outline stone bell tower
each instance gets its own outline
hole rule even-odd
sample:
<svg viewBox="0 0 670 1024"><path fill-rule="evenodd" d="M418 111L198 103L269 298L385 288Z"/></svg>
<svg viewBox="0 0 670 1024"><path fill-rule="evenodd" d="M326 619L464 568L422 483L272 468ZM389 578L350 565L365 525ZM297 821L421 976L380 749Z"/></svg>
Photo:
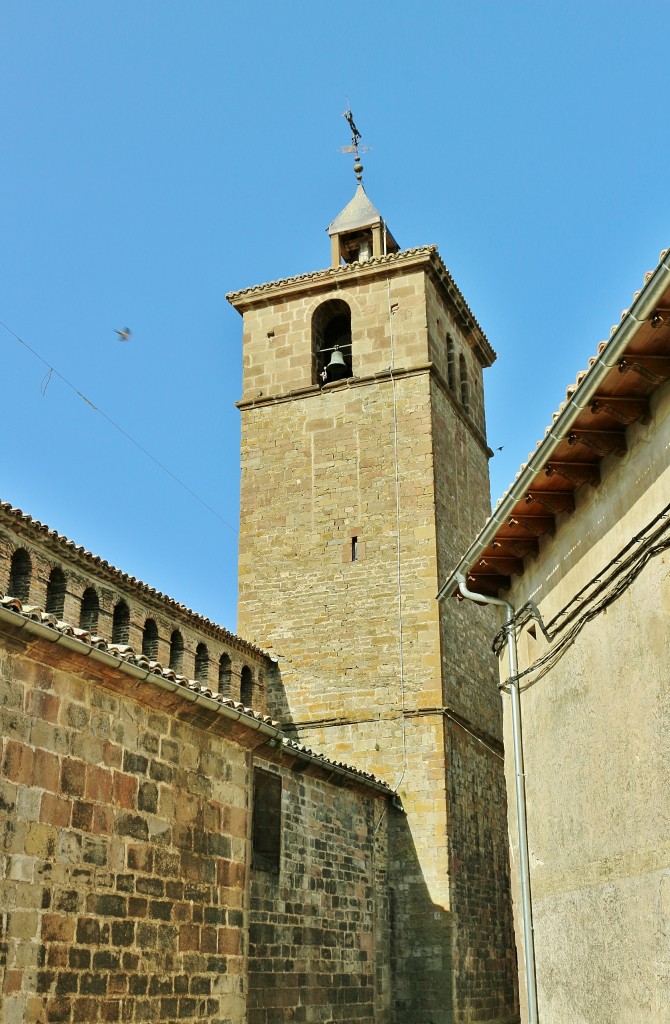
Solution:
<svg viewBox="0 0 670 1024"><path fill-rule="evenodd" d="M274 690L274 711L304 744L379 775L397 790L404 812L392 812L392 897L395 1018L416 1024L515 1020L515 969L507 877L507 849L496 667L484 639L492 634L486 608L437 605L437 588L489 513L489 495L482 373L496 356L434 246L401 250L363 188L359 161L356 194L330 226L331 267L251 288L227 296L243 317L242 468L238 630L276 657L281 680Z"/></svg>

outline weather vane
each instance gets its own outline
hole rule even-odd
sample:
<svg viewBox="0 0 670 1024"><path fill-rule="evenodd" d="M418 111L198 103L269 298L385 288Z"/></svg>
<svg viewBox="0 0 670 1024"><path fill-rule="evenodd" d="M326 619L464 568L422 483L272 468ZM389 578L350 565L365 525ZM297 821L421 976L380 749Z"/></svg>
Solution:
<svg viewBox="0 0 670 1024"><path fill-rule="evenodd" d="M362 183L363 166L360 159L360 153L369 151L369 147L358 143L362 136L354 121L351 109L347 105L347 109L342 115L347 121L351 130L352 144L341 148L341 152L346 153L353 153L355 157L354 168L358 182Z"/></svg>

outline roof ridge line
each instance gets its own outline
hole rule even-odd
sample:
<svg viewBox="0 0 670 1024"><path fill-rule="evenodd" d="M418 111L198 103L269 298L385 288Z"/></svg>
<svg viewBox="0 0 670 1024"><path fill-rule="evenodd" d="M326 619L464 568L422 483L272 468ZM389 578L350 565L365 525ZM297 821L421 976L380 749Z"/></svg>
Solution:
<svg viewBox="0 0 670 1024"><path fill-rule="evenodd" d="M267 652L212 620L152 586L118 568L104 558L95 554L59 532L7 502L0 501L0 512L13 517L22 525L39 533L50 542L66 548L82 559L93 564L97 570L101 569L144 594L166 604L199 623L218 632L229 642L242 645L246 648L265 657L269 657Z"/></svg>

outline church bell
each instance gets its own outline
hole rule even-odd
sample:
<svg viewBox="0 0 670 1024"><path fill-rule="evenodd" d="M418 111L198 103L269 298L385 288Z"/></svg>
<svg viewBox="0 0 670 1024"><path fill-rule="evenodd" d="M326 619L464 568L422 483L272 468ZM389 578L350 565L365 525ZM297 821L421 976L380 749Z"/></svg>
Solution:
<svg viewBox="0 0 670 1024"><path fill-rule="evenodd" d="M330 361L326 367L327 380L330 381L342 380L350 376L350 372L342 353L337 345L334 347Z"/></svg>

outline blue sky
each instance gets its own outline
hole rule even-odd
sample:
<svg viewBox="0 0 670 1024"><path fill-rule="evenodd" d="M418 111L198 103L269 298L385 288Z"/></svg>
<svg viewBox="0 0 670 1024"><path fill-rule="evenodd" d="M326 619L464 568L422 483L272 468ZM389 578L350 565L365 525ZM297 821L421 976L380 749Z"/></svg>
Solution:
<svg viewBox="0 0 670 1024"><path fill-rule="evenodd" d="M219 514L213 515L116 430L1 327L3 439L0 495L115 564L232 629L235 625L237 533L238 516L241 320L225 301L226 291L329 265L326 226L349 200L355 185L350 159L337 151L350 140L342 114L348 98L370 152L364 157L366 189L403 247L435 243L499 356L486 378L489 444L504 447L491 463L493 499L499 497L543 432L566 390L670 241L665 41L670 35L670 6L660 2L369 2L342 4L134 0L37 2L6 0L0 10L1 190L0 319ZM113 330L130 325L133 341L119 344Z"/></svg>

